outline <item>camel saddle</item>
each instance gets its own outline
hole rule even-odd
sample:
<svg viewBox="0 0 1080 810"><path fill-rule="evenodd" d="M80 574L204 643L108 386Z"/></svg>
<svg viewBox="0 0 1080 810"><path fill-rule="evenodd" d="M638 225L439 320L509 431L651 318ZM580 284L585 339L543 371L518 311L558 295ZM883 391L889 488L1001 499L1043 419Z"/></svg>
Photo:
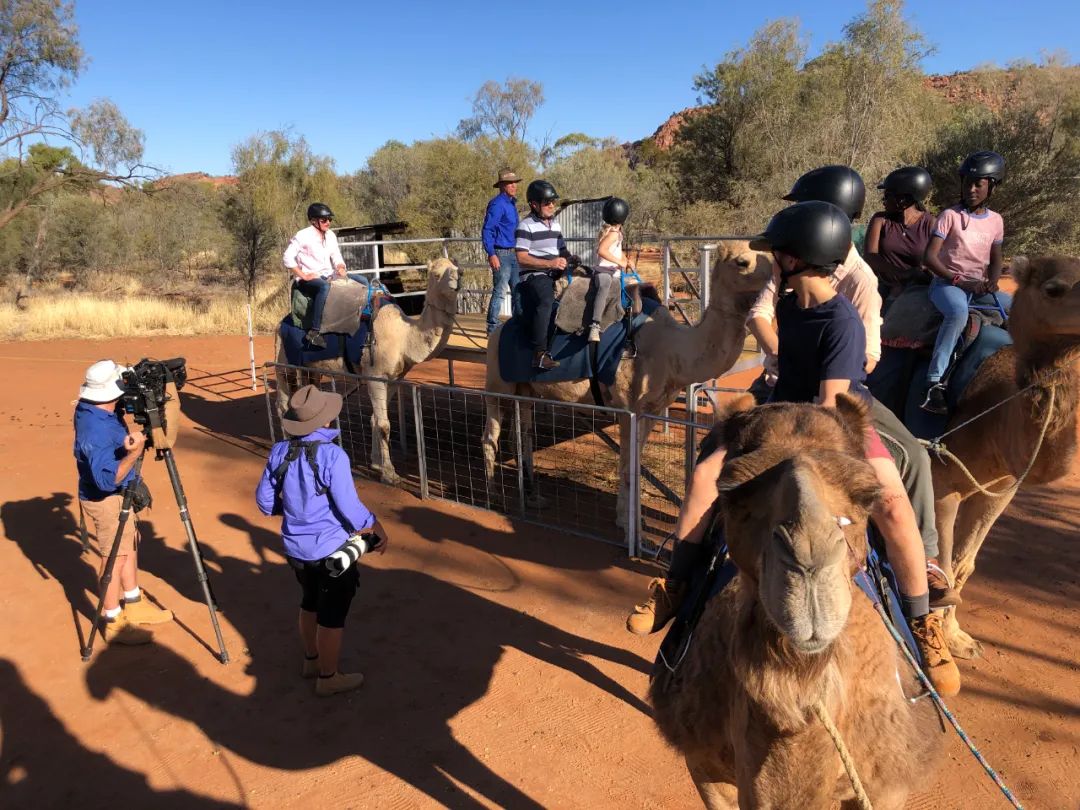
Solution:
<svg viewBox="0 0 1080 810"><path fill-rule="evenodd" d="M349 278L332 280L324 311L320 332L324 334L336 334L353 335L359 330L362 320L373 318L383 300L383 296L374 292L371 285ZM291 315L294 325L305 330L309 329L311 322L311 299L303 293L294 285L292 289L291 302L292 310Z"/></svg>
<svg viewBox="0 0 1080 810"><path fill-rule="evenodd" d="M591 322L591 315L597 290L590 279L572 279L556 300L555 325L561 331L568 334L582 334ZM625 311L619 295L611 294L608 298L600 323L601 330L605 330L610 326L624 317ZM618 289L616 281L612 286L612 292Z"/></svg>
<svg viewBox="0 0 1080 810"><path fill-rule="evenodd" d="M929 348L933 346L943 318L941 314L929 299L929 285L910 285L891 303L885 315L881 331L882 344L887 347L907 349ZM994 326L1002 326L1003 322L998 313L986 310L972 310L970 317L975 318Z"/></svg>

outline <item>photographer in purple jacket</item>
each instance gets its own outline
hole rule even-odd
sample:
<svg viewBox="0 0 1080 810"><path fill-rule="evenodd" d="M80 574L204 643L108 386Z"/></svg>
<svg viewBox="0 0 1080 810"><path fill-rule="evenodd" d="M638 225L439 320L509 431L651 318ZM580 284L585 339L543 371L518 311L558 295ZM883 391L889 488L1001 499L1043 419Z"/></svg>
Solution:
<svg viewBox="0 0 1080 810"><path fill-rule="evenodd" d="M301 673L304 678L317 678L315 690L318 696L328 696L357 689L363 684L363 674L339 672L338 667L345 620L358 586L358 558L370 550L385 552L389 540L383 527L357 496L347 454L334 442L339 432L329 427L342 408L342 396L307 385L296 391L289 399L289 409L280 422L289 439L274 444L256 492L256 503L264 515L282 515L282 537L286 556L303 591L298 624L305 655Z"/></svg>

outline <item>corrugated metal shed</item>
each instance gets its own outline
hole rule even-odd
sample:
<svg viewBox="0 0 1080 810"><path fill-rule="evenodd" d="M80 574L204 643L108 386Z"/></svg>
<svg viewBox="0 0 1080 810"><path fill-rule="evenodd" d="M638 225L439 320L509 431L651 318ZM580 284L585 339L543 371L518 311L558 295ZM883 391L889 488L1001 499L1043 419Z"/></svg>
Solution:
<svg viewBox="0 0 1080 810"><path fill-rule="evenodd" d="M603 204L611 197L567 201L557 213L555 218L560 224L570 252L578 255L586 265L595 265L597 261L596 249L597 239L603 222L602 217ZM572 239L583 239L587 241L569 241Z"/></svg>

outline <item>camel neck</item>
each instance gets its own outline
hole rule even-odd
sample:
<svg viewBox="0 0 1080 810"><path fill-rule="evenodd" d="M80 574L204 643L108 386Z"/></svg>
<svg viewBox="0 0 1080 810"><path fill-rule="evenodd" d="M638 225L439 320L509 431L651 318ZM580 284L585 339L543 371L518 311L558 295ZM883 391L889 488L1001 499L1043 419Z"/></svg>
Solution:
<svg viewBox="0 0 1080 810"><path fill-rule="evenodd" d="M721 375L735 363L742 349L746 318L756 297L756 293L742 293L731 295L720 293L712 298L699 323L681 329L676 340L669 341L665 344L670 360L669 367L676 387L680 388Z"/></svg>
<svg viewBox="0 0 1080 810"><path fill-rule="evenodd" d="M409 355L409 361L413 363L423 362L445 345L449 338L455 314L442 307L441 302L433 301L429 292L422 313L414 320L410 319L411 323L418 331L419 338L416 342L408 341L406 350Z"/></svg>

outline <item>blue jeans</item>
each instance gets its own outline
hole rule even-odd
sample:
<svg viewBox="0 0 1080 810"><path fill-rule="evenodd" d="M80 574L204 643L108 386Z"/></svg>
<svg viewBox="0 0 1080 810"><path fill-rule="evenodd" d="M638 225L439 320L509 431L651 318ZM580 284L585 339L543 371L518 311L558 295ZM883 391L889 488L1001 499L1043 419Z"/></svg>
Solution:
<svg viewBox="0 0 1080 810"><path fill-rule="evenodd" d="M927 374L927 380L931 385L940 381L948 367L950 359L967 321L970 294L935 277L931 282L929 289L929 299L944 317L936 338ZM1012 296L999 290L997 293L971 297L970 303L982 306L994 306L994 297L1008 313L1011 307Z"/></svg>
<svg viewBox="0 0 1080 810"><path fill-rule="evenodd" d="M295 283L300 292L312 299L311 314L311 330L320 331L323 313L330 288L330 279L319 278L309 281L297 279Z"/></svg>
<svg viewBox="0 0 1080 810"><path fill-rule="evenodd" d="M512 315L516 316L521 313L521 304L520 293L518 289L520 271L515 251L510 249L496 249L495 254L501 263L498 271L492 271L493 281L493 287L487 314L487 331L490 335L500 324L499 316L503 303L503 286L507 285L510 291Z"/></svg>

